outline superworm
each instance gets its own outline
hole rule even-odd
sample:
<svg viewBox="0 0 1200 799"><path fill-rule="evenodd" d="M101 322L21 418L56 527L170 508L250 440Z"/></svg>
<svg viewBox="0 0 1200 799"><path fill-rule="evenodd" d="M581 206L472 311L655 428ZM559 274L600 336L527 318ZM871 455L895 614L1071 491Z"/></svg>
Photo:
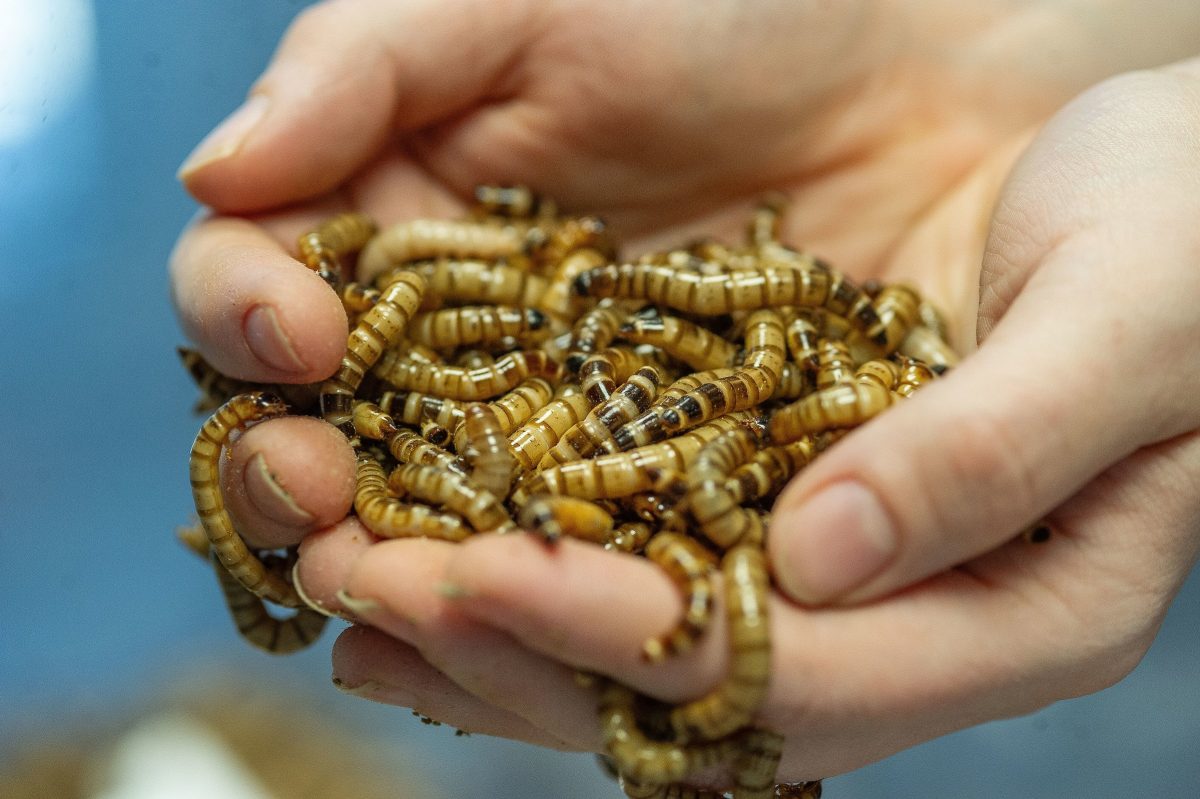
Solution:
<svg viewBox="0 0 1200 799"><path fill-rule="evenodd" d="M567 393L552 400L509 436L509 441L513 454L523 470L532 470L551 447L555 445L563 433L583 419L592 406L576 385L574 393Z"/></svg>
<svg viewBox="0 0 1200 799"><path fill-rule="evenodd" d="M654 307L649 307L637 313L619 328L620 337L629 341L657 346L669 355L685 363L694 370L706 370L732 366L737 355L737 347L723 338L695 324L676 317L663 315Z"/></svg>
<svg viewBox="0 0 1200 799"><path fill-rule="evenodd" d="M622 308L613 301L607 299L601 301L595 308L582 314L573 324L564 365L569 374L576 375L586 359L611 343L615 337L626 315Z"/></svg>
<svg viewBox="0 0 1200 799"><path fill-rule="evenodd" d="M477 369L449 366L416 364L401 359L393 352L385 353L374 370L375 375L395 388L424 392L459 400L481 400L494 397L510 390L526 377L535 376L556 379L560 366L545 353L539 350L510 352L498 359L493 366Z"/></svg>
<svg viewBox="0 0 1200 799"><path fill-rule="evenodd" d="M722 559L721 570L724 581L724 593L731 645L729 673L718 687L705 696L673 708L670 713L670 725L683 740L718 740L749 724L765 698L768 686L771 648L768 632L767 602L769 594L769 576L765 555L760 546L739 545L729 550Z"/></svg>
<svg viewBox="0 0 1200 799"><path fill-rule="evenodd" d="M656 784L676 783L725 761L731 753L729 743L715 742L682 745L652 740L638 727L634 706L634 693L629 689L614 682L607 682L601 690L599 712L605 752L613 759L622 777L639 783Z"/></svg>
<svg viewBox="0 0 1200 799"><path fill-rule="evenodd" d="M713 603L712 575L716 569L716 558L693 538L670 532L659 532L645 546L645 556L659 566L676 585L684 599L684 614L680 622L673 630L646 641L643 645L643 659L654 663L691 649L695 641L707 628L710 620Z"/></svg>
<svg viewBox="0 0 1200 799"><path fill-rule="evenodd" d="M585 395L593 406L605 401L611 396L617 385L627 381L632 374L642 367L654 365L630 348L624 347L609 347L588 357L579 368L579 378L581 387Z"/></svg>
<svg viewBox="0 0 1200 799"><path fill-rule="evenodd" d="M507 498L515 470L516 464L503 428L493 408L486 404L474 403L466 407L463 425L467 445L462 454L470 465L469 479L502 501Z"/></svg>
<svg viewBox="0 0 1200 799"><path fill-rule="evenodd" d="M496 495L474 485L470 480L458 474L426 465L409 463L398 466L388 477L388 487L397 494L407 494L417 499L438 504L463 517L478 532L510 532L516 530L516 526Z"/></svg>
<svg viewBox="0 0 1200 799"><path fill-rule="evenodd" d="M236 530L226 510L219 486L219 455L234 431L241 431L251 423L282 415L287 410L281 401L270 395L255 392L235 396L219 408L203 425L193 444L189 461L190 478L196 511L215 555L239 584L256 596L286 607L296 608L302 606L302 601L292 585L282 575L269 570L248 548Z"/></svg>
<svg viewBox="0 0 1200 799"><path fill-rule="evenodd" d="M649 406L663 380L660 370L652 366L644 366L639 369L606 400L593 408L582 421L567 431L541 461L538 468L547 468L556 464L588 457L601 446L613 439L613 432Z"/></svg>
<svg viewBox="0 0 1200 799"><path fill-rule="evenodd" d="M359 451L357 459L357 472L354 508L362 524L375 535L386 538L397 538L421 536L451 541L459 541L474 533L459 517L446 513L439 513L425 505L403 503L387 493L387 478L383 466L368 454Z"/></svg>
<svg viewBox="0 0 1200 799"><path fill-rule="evenodd" d="M521 255L525 249L526 239L523 231L515 227L487 222L419 219L398 223L382 229L364 248L360 256L359 271L367 278L383 273L391 267L408 262L432 258L474 258L490 260Z"/></svg>
<svg viewBox="0 0 1200 799"><path fill-rule="evenodd" d="M522 507L517 520L521 527L536 532L549 542L553 542L565 536L605 545L611 538L614 524L612 516L593 502L572 497L545 494L531 497Z"/></svg>
<svg viewBox="0 0 1200 799"><path fill-rule="evenodd" d="M364 314L348 338L346 352L336 373L322 384L320 397L322 417L327 421L340 429L349 438L354 435L351 417L351 407L354 396L365 375L387 350L400 340L407 324L419 305L426 288L425 280L413 272L401 271L383 292L378 302Z"/></svg>
<svg viewBox="0 0 1200 799"><path fill-rule="evenodd" d="M735 468L751 460L758 450L762 442L761 436L750 427L738 427L723 433L702 447L690 465L687 475L688 492L687 497L688 508L704 536L723 550L738 544L762 545L766 537L761 517L757 512L739 507L736 499L726 486L726 482Z"/></svg>
<svg viewBox="0 0 1200 799"><path fill-rule="evenodd" d="M535 307L546 292L549 284L544 277L506 264L481 261L461 261L441 259L434 261L419 262L405 268L421 275L428 282L429 296L422 309L437 308L440 302L474 303L526 307ZM394 270L381 276L379 283L386 285L399 270Z"/></svg>
<svg viewBox="0 0 1200 799"><path fill-rule="evenodd" d="M344 278L342 259L346 256L360 251L376 233L376 224L362 213L348 212L340 214L322 223L314 230L301 235L297 242L297 249L302 260L328 284L336 290L340 288Z"/></svg>
<svg viewBox="0 0 1200 799"><path fill-rule="evenodd" d="M405 334L411 340L438 349L498 343L509 337L527 342L535 340L546 331L547 320L543 312L530 308L523 309L511 306L468 306L442 310L421 312L414 315Z"/></svg>

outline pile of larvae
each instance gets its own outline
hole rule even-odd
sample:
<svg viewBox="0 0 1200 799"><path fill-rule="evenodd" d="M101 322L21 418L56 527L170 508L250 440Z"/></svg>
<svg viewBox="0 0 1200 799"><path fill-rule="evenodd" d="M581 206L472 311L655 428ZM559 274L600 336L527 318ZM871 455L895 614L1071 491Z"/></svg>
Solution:
<svg viewBox="0 0 1200 799"><path fill-rule="evenodd" d="M820 796L820 782L775 785L783 737L751 724L768 690L770 653L767 612L770 577L764 549L771 502L790 478L846 432L908 396L956 363L941 316L909 286L857 284L821 260L778 240L782 203L769 199L752 213L742 245L705 240L623 261L601 220L566 215L522 187L481 187L465 220L410 220L381 231L360 213L339 215L298 239L298 256L341 296L351 326L341 367L325 382L307 387L251 385L216 372L191 350L180 351L202 390L201 410L216 409L197 436L189 464L200 526L187 539L196 551L211 557L237 628L252 644L273 652L293 651L313 642L327 619L304 605L290 578L295 551L251 551L227 515L218 484L219 454L248 425L286 413L319 415L344 433L357 452L356 514L365 527L382 538L424 536L453 541L480 534L533 534L550 546L566 535L622 553L642 555L660 566L683 594L685 614L676 627L645 643L643 657L656 662L688 650L708 626L714 602L713 575L721 573L731 652L728 676L710 695L673 707L651 701L615 681L595 677L606 756L628 797L716 798L727 794L685 787L696 775L727 773L736 799ZM283 620L267 612L264 600L296 611Z"/></svg>

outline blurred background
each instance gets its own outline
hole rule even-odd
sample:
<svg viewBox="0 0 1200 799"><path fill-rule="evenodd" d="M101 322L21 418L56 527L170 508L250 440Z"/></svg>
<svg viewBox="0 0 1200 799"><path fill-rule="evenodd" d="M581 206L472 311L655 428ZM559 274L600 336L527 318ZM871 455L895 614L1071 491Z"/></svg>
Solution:
<svg viewBox="0 0 1200 799"><path fill-rule="evenodd" d="M182 339L169 306L165 264L176 234L197 209L173 177L178 164L205 132L238 105L290 20L306 4L300 0L102 0L0 0L0 364L7 379L0 433L0 776L0 798L18 797L14 776L44 780L29 796L69 796L50 789L86 771L91 797L191 796L164 773L154 776L159 793L112 793L122 758L157 741L189 740L186 773L218 776L237 766L217 754L204 761L202 722L213 726L231 750L257 759L259 787L278 797L323 796L297 775L300 763L385 778L391 793L363 784L335 786L341 797L569 797L613 799L621 794L588 756L572 756L424 725L405 711L341 696L329 685L329 634L304 654L278 660L251 650L239 640L226 616L212 575L176 542L173 529L192 518L185 458L200 421L188 412L197 395L174 355ZM1032 716L987 725L941 739L825 784L830 799L987 796L992 797L1193 797L1200 793L1200 580L1194 576L1177 600L1151 653L1129 679L1100 695L1058 704ZM206 796L235 795L211 786Z"/></svg>

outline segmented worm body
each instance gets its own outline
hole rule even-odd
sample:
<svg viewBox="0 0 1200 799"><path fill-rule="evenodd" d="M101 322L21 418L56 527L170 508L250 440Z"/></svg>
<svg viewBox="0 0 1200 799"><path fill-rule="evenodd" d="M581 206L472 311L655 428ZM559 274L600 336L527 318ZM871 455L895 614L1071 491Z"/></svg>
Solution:
<svg viewBox="0 0 1200 799"><path fill-rule="evenodd" d="M610 299L601 301L595 308L582 314L573 325L566 358L564 364L569 374L578 375L579 369L588 358L609 345L615 337L626 315L623 308Z"/></svg>
<svg viewBox="0 0 1200 799"><path fill-rule="evenodd" d="M531 470L557 442L563 433L582 420L590 410L591 404L583 393L575 386L575 392L562 395L552 400L509 436L509 443L515 458L523 470Z"/></svg>
<svg viewBox="0 0 1200 799"><path fill-rule="evenodd" d="M377 225L368 217L360 213L348 212L338 215L320 225L314 230L301 235L298 240L297 247L300 256L308 268L314 271L328 284L338 291L344 279L342 259L361 250L375 234Z"/></svg>
<svg viewBox="0 0 1200 799"><path fill-rule="evenodd" d="M384 228L364 247L360 256L360 272L369 278L387 271L391 267L409 262L433 258L467 258L487 260L516 257L524 254L526 242L525 232L518 227L487 222L419 219L403 222Z"/></svg>
<svg viewBox="0 0 1200 799"><path fill-rule="evenodd" d="M713 603L712 574L716 571L717 559L694 538L671 532L660 532L647 543L645 549L646 557L659 566L676 585L684 600L684 615L676 628L660 636L647 640L643 646L643 658L650 662L658 662L666 658L689 650L707 628L710 621Z"/></svg>
<svg viewBox="0 0 1200 799"><path fill-rule="evenodd" d="M375 375L395 388L422 392L459 400L482 400L492 398L512 389L525 378L533 376L556 379L560 366L544 352L539 350L510 352L497 360L493 366L475 369L451 366L419 364L400 359L393 351L385 354L374 371Z"/></svg>
<svg viewBox="0 0 1200 799"><path fill-rule="evenodd" d="M511 532L516 530L516 526L499 499L494 494L478 487L462 475L425 465L409 463L400 465L388 477L388 488L398 495L407 494L417 499L438 504L463 517L478 532Z"/></svg>
<svg viewBox="0 0 1200 799"><path fill-rule="evenodd" d="M300 597L284 575L269 570L248 548L236 530L227 512L219 486L219 456L233 432L243 430L251 423L282 415L287 410L281 401L269 395L256 392L236 396L220 407L203 425L193 444L189 461L190 478L195 507L214 554L239 584L254 595L283 606L295 608L301 605Z"/></svg>
<svg viewBox="0 0 1200 799"><path fill-rule="evenodd" d="M683 740L716 741L751 723L767 693L771 652L768 630L767 606L769 593L769 577L765 555L759 546L739 545L729 550L723 558L721 567L731 647L730 670L724 681L708 695L676 707L670 712L670 725Z"/></svg>
<svg viewBox="0 0 1200 799"><path fill-rule="evenodd" d="M429 288L429 301L422 307L429 308L437 307L439 301L527 307L536 306L548 288L547 280L538 274L501 263L482 261L459 261L447 259L419 262L407 268L419 274L427 281ZM380 281L386 285L396 272L384 274Z"/></svg>
<svg viewBox="0 0 1200 799"><path fill-rule="evenodd" d="M587 358L580 367L579 374L580 385L585 395L593 406L605 401L611 397L618 384L625 382L640 368L654 365L633 350L625 347L609 347Z"/></svg>
<svg viewBox="0 0 1200 799"><path fill-rule="evenodd" d="M635 709L635 694L629 689L614 682L608 682L602 687L599 712L605 751L612 759L623 778L639 783L656 784L677 783L708 768L721 764L730 754L730 745L724 742L713 742L683 745L651 740L638 726Z"/></svg>
<svg viewBox="0 0 1200 799"><path fill-rule="evenodd" d="M546 331L546 317L542 312L531 308L524 309L510 306L468 306L442 310L417 313L410 322L406 335L410 340L438 349L498 343L509 337L526 342L535 340Z"/></svg>
<svg viewBox="0 0 1200 799"><path fill-rule="evenodd" d="M368 454L359 451L357 459L356 491L354 497L354 508L362 524L375 535L386 538L427 537L451 541L461 541L474 531L464 523L461 517L445 513L440 513L425 505L402 502L388 493L387 486L388 481L383 466Z"/></svg>
<svg viewBox="0 0 1200 799"><path fill-rule="evenodd" d="M628 341L653 345L696 370L716 369L731 366L737 357L737 347L732 343L698 325L679 318L660 314L656 308L650 307L637 313L619 329L620 337Z"/></svg>
<svg viewBox="0 0 1200 799"><path fill-rule="evenodd" d="M531 497L522 507L518 517L518 522L522 528L535 531L550 543L566 536L605 545L612 537L614 521L610 514L593 502L566 496L544 494Z"/></svg>
<svg viewBox="0 0 1200 799"><path fill-rule="evenodd" d="M652 366L644 366L639 369L606 400L592 409L584 420L567 431L541 461L538 468L543 469L562 463L587 457L606 443L613 440L613 432L649 406L663 380L660 370Z"/></svg>
<svg viewBox="0 0 1200 799"><path fill-rule="evenodd" d="M463 452L465 459L470 465L469 478L477 485L501 500L507 498L516 467L516 463L498 416L493 408L486 404L474 403L466 408L463 426L467 445Z"/></svg>
<svg viewBox="0 0 1200 799"><path fill-rule="evenodd" d="M237 394L246 393L253 389L254 384L226 376L217 370L195 350L177 346L176 350L185 368L200 391L200 396L193 408L194 413L210 413Z"/></svg>
<svg viewBox="0 0 1200 799"><path fill-rule="evenodd" d="M353 436L352 403L355 394L365 375L387 350L400 340L407 324L419 305L426 289L425 281L413 272L401 271L382 293L378 302L364 314L348 338L346 352L336 373L322 384L320 397L322 416L330 423L338 427L348 438Z"/></svg>
<svg viewBox="0 0 1200 799"><path fill-rule="evenodd" d="M742 426L725 432L703 446L691 464L687 476L689 510L704 535L723 550L738 544L762 545L765 539L765 530L761 516L755 511L742 508L733 494L726 486L726 482L735 468L751 460L759 450L763 438L755 429Z"/></svg>

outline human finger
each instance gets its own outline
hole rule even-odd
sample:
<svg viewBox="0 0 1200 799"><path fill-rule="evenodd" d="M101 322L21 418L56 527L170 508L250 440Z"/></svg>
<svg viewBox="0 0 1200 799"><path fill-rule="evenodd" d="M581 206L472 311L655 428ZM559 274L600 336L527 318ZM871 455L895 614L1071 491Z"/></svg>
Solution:
<svg viewBox="0 0 1200 799"><path fill-rule="evenodd" d="M504 79L515 54L537 26L530 25L533 6L511 2L499 10L478 0L463 0L454 4L426 1L398 3L381 0L328 0L305 9L290 26L264 75L255 83L246 102L201 142L179 171L186 188L202 202L227 213L254 211L321 195L338 185L372 159L394 132L416 129L457 113L490 94L505 91ZM445 68L445 54L457 53L454 70Z"/></svg>
<svg viewBox="0 0 1200 799"><path fill-rule="evenodd" d="M348 573L338 599L358 619L417 648L422 656L462 688L484 701L522 717L535 727L578 749L595 749L599 742L599 731L595 716L597 698L592 690L578 683L574 670L520 644L509 635L458 613L443 577L445 567L457 544L425 539L383 541L360 554Z"/></svg>
<svg viewBox="0 0 1200 799"><path fill-rule="evenodd" d="M184 333L195 342L206 359L220 372L241 379L267 383L310 383L324 379L337 369L345 348L347 321L339 299L315 273L301 265L266 228L250 220L228 217L202 219L183 233L170 258L172 298Z"/></svg>
<svg viewBox="0 0 1200 799"><path fill-rule="evenodd" d="M1002 196L988 247L980 319L983 345L949 376L850 435L798 477L777 501L768 544L779 585L795 600L811 604L862 601L878 597L988 551L1055 508L1096 475L1145 444L1177 435L1200 424L1198 407L1184 399L1200 388L1200 364L1189 344L1200 329L1185 297L1200 289L1192 264L1200 236L1188 222L1198 210L1200 156L1178 130L1178 115L1200 124L1200 81L1160 75L1121 77L1080 98L1044 129L1017 166ZM1129 308L1154 308L1153 318L1132 327L1127 321ZM1154 263L1133 273L1131 263Z"/></svg>
<svg viewBox="0 0 1200 799"><path fill-rule="evenodd" d="M535 727L521 717L479 699L461 688L424 659L414 647L369 626L356 625L342 632L334 644L332 652L334 683L342 691L372 701L409 708L428 719L474 734L481 734L521 741L553 749L570 750L563 742Z"/></svg>

